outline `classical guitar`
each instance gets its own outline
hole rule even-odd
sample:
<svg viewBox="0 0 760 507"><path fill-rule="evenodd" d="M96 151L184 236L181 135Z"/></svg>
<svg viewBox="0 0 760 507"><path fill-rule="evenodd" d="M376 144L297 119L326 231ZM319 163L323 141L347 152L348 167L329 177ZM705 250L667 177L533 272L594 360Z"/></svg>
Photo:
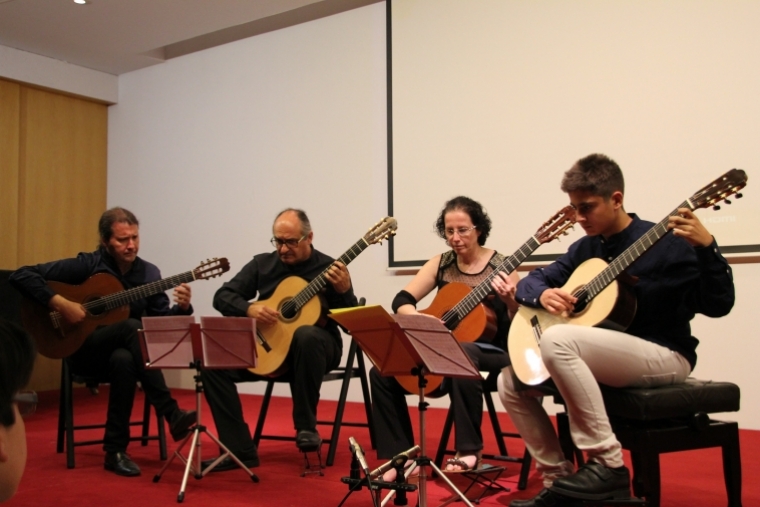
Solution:
<svg viewBox="0 0 760 507"><path fill-rule="evenodd" d="M628 285L617 280L630 265L668 232L668 217L677 215L679 208L699 209L716 205L734 194L739 198L742 194L736 193L746 185L747 175L743 170L732 169L693 195L647 232L609 264L598 258L589 259L578 266L562 288L578 298L574 311L567 315L553 315L542 309L521 307L513 320L508 337L508 348L513 369L519 380L528 385L536 385L547 380L550 376L541 359L540 342L542 331L557 324L569 324L600 327L614 330L625 331L632 321L636 310L636 298Z"/></svg>
<svg viewBox="0 0 760 507"><path fill-rule="evenodd" d="M125 290L118 278L106 273L99 273L92 276L80 285L72 285L54 281L47 281L48 286L68 300L82 304L87 314L83 321L76 324L68 324L59 312L53 311L29 299L24 299L21 308L21 315L24 326L36 342L38 350L42 355L51 358L64 358L74 353L97 327L111 324L127 319L129 315L129 303L160 293L184 283L219 276L229 270L229 261L225 258L216 258L205 261L191 271Z"/></svg>
<svg viewBox="0 0 760 507"><path fill-rule="evenodd" d="M325 275L329 266L309 283L296 275L286 278L280 282L270 298L256 302L279 312L279 321L273 325L257 327L257 366L249 370L257 375L276 376L284 372L285 368L284 362L290 347L293 335L298 327L305 325L315 325L323 315L323 308L319 297L315 297L328 283ZM397 221L391 217L386 217L375 225L359 240L343 254L337 260L347 265L370 245L379 243L396 233Z"/></svg>
<svg viewBox="0 0 760 507"><path fill-rule="evenodd" d="M541 245L552 241L568 232L575 222L575 210L570 206L566 206L554 215L539 228L534 236L529 239L512 255L499 264L483 281L473 288L458 282L448 283L438 291L431 305L420 312L440 318L459 342L472 342L482 337L493 338L497 326L495 312L482 302L492 291L491 282L501 271L510 274L530 255ZM434 397L444 394L439 390L443 377L428 374L425 396ZM396 376L398 382L408 391L413 394L419 392L418 380L416 376Z"/></svg>

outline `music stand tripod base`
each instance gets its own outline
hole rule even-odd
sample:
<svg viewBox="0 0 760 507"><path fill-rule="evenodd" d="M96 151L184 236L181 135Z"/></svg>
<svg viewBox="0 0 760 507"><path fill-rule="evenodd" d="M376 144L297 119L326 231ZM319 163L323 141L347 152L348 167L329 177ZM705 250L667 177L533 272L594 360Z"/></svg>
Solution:
<svg viewBox="0 0 760 507"><path fill-rule="evenodd" d="M201 397L203 390L201 375L202 368L245 368L255 366L255 320L246 318L202 317L200 325L195 323L193 316L143 317L143 329L139 333L143 356L146 360L146 368L195 368L196 414L197 422L153 480L157 483L176 457L186 465L176 502L183 503L188 479L191 471L196 479L202 479L228 456L257 484L260 479L213 434L202 424ZM223 452L207 468L202 468L201 434L207 435ZM190 447L187 458L180 453L189 441Z"/></svg>

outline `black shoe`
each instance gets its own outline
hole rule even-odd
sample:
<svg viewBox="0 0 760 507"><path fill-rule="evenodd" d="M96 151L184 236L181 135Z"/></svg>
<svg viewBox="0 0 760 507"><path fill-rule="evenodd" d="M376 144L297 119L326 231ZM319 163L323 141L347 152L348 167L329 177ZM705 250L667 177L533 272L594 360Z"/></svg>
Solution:
<svg viewBox="0 0 760 507"><path fill-rule="evenodd" d="M135 464L125 452L107 452L105 456L104 469L116 473L117 475L130 477L135 476L139 476L141 472L140 468Z"/></svg>
<svg viewBox="0 0 760 507"><path fill-rule="evenodd" d="M508 507L582 507L583 502L557 494L547 489L542 489L538 494L538 495L531 499L515 500L511 501Z"/></svg>
<svg viewBox="0 0 760 507"><path fill-rule="evenodd" d="M195 411L188 411L177 409L171 415L169 419L170 431L172 437L175 442L181 440L189 434L190 428L197 422L197 415Z"/></svg>
<svg viewBox="0 0 760 507"><path fill-rule="evenodd" d="M301 450L310 450L318 448L321 444L322 440L318 432L314 430L298 430L296 437L296 446Z"/></svg>
<svg viewBox="0 0 760 507"><path fill-rule="evenodd" d="M220 472L232 470L239 468L238 464L229 456L227 456L209 472ZM260 466L260 461L258 455L253 455L253 457L248 457L238 456L238 460L239 458L247 468L254 468ZM201 464L203 470L205 471L217 458L211 458L213 459L203 460Z"/></svg>
<svg viewBox="0 0 760 507"><path fill-rule="evenodd" d="M630 498L630 477L629 470L624 466L616 468L610 468L596 462L589 462L584 465L574 474L555 480L551 488L552 492L571 497L586 500L597 500Z"/></svg>

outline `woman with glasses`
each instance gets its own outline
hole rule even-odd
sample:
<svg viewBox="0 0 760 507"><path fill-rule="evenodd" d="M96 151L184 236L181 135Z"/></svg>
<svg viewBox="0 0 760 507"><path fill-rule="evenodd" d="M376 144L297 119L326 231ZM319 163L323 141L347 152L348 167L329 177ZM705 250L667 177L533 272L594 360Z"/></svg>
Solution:
<svg viewBox="0 0 760 507"><path fill-rule="evenodd" d="M33 343L27 334L19 326L0 319L0 502L5 501L15 494L25 467L27 453L25 428L22 416L32 413L36 405L36 393L20 390L30 381L35 355Z"/></svg>
<svg viewBox="0 0 760 507"><path fill-rule="evenodd" d="M472 288L486 280L506 257L484 246L491 230L491 221L481 204L467 197L459 196L448 201L440 213L435 225L438 234L451 249L430 259L404 289L397 294L392 303L393 311L399 314L418 314L416 303L433 291L451 282L462 283ZM456 456L446 462L445 471L458 472L474 469L480 466L483 443L480 427L483 413L482 381L450 378L443 381L442 390L449 393L454 411ZM374 367L370 372L375 430L377 434L378 458L388 459L412 446L414 439L412 426L404 395L408 393L394 377L383 377ZM518 309L514 294L519 277L516 273L508 275L500 271L490 284L494 293L483 302L495 312L497 329L492 339L483 336L473 343L461 343L463 348L478 369L482 371L498 371L510 364L506 349L506 338L511 318ZM394 480L396 471L392 469L383 478L388 481Z"/></svg>

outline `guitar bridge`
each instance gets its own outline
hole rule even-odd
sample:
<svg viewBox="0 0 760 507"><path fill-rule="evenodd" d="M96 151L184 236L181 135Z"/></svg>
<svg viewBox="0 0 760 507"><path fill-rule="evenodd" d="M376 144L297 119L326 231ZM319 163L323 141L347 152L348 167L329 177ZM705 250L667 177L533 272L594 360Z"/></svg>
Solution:
<svg viewBox="0 0 760 507"><path fill-rule="evenodd" d="M266 340L261 334L261 333L257 331L257 337L262 348L268 353L272 351L272 349L268 342Z"/></svg>
<svg viewBox="0 0 760 507"><path fill-rule="evenodd" d="M538 319L538 315L534 315L531 319L531 327L533 331L534 338L537 345L540 345L540 341L542 332L542 329Z"/></svg>

